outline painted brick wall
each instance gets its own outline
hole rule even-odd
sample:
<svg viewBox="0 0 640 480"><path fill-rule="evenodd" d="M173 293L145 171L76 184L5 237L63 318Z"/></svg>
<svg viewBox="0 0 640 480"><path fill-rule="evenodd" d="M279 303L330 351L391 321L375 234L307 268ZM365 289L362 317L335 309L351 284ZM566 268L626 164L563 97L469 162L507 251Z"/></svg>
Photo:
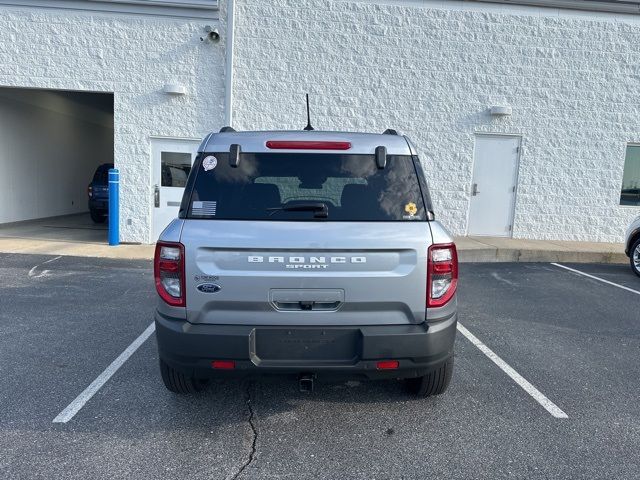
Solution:
<svg viewBox="0 0 640 480"><path fill-rule="evenodd" d="M236 20L236 54L234 62L235 127L256 129L301 128L305 125L303 93L310 92L316 128L380 132L389 127L401 129L414 140L424 159L439 219L456 234L465 234L473 160L474 132L523 134L514 230L514 237L570 240L621 241L625 227L640 209L618 207L626 142L640 142L640 70L637 53L640 36L639 17L592 15L502 5L437 2L439 8L429 8L429 3L401 4L315 0L282 0L276 3L259 0L238 0ZM488 114L489 106L504 103L514 106L512 117L495 119Z"/></svg>
<svg viewBox="0 0 640 480"><path fill-rule="evenodd" d="M224 41L217 45L200 44L199 37L205 25L215 23L210 20L195 21L154 16L113 14L92 14L65 10L3 7L0 13L0 86L7 86L109 92L114 92L114 152L116 165L121 171L121 237L126 242L149 242L153 195L150 156L150 136L203 137L208 131L222 127L224 108ZM177 82L187 86L188 96L171 97L161 93L164 83Z"/></svg>

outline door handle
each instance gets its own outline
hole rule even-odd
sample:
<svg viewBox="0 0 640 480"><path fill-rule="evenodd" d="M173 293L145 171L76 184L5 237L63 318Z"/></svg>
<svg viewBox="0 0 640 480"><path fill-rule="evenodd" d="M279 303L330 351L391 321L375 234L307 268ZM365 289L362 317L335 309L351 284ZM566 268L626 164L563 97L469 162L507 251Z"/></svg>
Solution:
<svg viewBox="0 0 640 480"><path fill-rule="evenodd" d="M473 182L472 187L471 195L474 196L478 195L480 193L478 189L478 184Z"/></svg>
<svg viewBox="0 0 640 480"><path fill-rule="evenodd" d="M159 207L160 205L160 190L158 185L156 184L154 187L154 203L155 207Z"/></svg>

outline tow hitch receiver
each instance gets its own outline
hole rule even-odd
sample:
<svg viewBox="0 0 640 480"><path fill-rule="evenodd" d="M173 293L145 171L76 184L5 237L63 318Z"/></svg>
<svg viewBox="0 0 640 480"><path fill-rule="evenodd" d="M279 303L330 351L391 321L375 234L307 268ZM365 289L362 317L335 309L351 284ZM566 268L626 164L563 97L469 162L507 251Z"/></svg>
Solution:
<svg viewBox="0 0 640 480"><path fill-rule="evenodd" d="M311 374L301 374L299 377L299 388L300 392L307 393L312 393L314 389L314 383L315 375Z"/></svg>

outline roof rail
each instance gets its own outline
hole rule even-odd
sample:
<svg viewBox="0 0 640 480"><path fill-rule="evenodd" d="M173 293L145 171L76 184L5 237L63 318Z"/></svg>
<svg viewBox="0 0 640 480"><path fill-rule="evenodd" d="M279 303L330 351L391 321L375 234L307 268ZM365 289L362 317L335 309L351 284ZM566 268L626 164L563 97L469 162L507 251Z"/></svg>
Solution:
<svg viewBox="0 0 640 480"><path fill-rule="evenodd" d="M236 132L236 130L230 126L225 126L220 129L219 133L234 132Z"/></svg>
<svg viewBox="0 0 640 480"><path fill-rule="evenodd" d="M399 135L397 130L393 129L386 129L383 133L383 134L394 135Z"/></svg>

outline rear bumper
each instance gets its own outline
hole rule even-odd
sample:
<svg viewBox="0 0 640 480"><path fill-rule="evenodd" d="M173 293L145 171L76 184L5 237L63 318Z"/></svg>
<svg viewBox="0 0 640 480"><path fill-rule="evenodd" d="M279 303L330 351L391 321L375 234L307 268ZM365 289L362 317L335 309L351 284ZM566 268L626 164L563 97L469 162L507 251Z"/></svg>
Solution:
<svg viewBox="0 0 640 480"><path fill-rule="evenodd" d="M350 377L364 376L370 378L410 378L424 375L452 356L456 330L457 314L434 324L408 325L323 327L293 326L197 325L181 320L169 318L156 311L155 319L157 340L160 358L172 367L186 374L201 377L310 373L325 377L345 376ZM236 367L232 370L216 370L211 367L212 360L233 360ZM392 370L377 370L376 365L379 360L399 360L399 368Z"/></svg>
<svg viewBox="0 0 640 480"><path fill-rule="evenodd" d="M108 211L108 198L93 198L88 201L88 206L90 210L99 211L104 211L104 212Z"/></svg>

